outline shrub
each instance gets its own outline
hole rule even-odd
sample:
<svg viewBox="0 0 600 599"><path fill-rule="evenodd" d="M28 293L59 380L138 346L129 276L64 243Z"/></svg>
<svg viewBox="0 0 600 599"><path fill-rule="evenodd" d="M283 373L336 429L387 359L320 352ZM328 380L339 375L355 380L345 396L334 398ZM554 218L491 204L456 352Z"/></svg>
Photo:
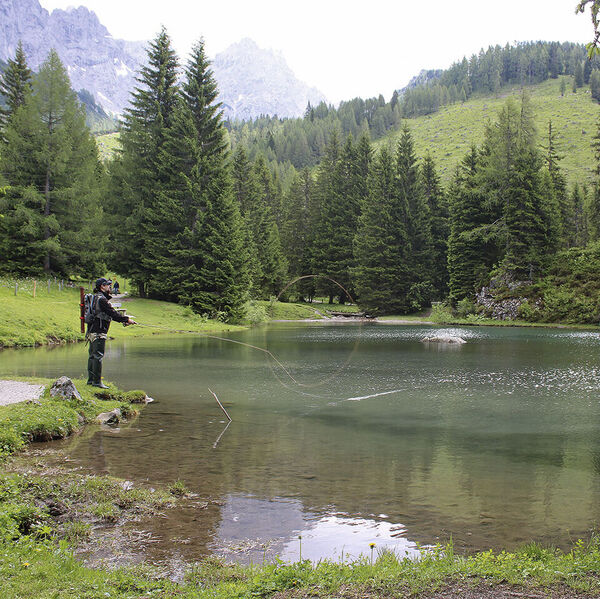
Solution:
<svg viewBox="0 0 600 599"><path fill-rule="evenodd" d="M438 323L442 323L451 322L453 319L452 309L449 305L442 303L434 303L432 307L432 311L430 317L432 321Z"/></svg>
<svg viewBox="0 0 600 599"><path fill-rule="evenodd" d="M470 315L476 313L476 306L474 302L469 298L465 297L465 298L459 301L456 306L456 315L461 318L466 318Z"/></svg>

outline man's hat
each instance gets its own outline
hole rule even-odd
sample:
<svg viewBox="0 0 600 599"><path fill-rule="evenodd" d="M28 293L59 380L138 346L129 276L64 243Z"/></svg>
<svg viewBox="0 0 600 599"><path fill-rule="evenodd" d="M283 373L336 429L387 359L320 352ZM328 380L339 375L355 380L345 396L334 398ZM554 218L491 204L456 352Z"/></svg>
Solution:
<svg viewBox="0 0 600 599"><path fill-rule="evenodd" d="M95 283L95 287L99 290L102 285L112 285L112 281L110 279L102 278L98 278Z"/></svg>

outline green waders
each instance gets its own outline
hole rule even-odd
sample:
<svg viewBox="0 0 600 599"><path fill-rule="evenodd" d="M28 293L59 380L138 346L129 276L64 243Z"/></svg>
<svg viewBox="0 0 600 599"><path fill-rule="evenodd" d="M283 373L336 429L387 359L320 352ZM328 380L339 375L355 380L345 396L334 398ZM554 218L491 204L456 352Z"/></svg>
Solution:
<svg viewBox="0 0 600 599"><path fill-rule="evenodd" d="M89 343L88 376L87 385L102 386L102 380L101 375L102 369L102 360L104 356L105 346L107 335L105 334L95 334L93 333L89 335Z"/></svg>

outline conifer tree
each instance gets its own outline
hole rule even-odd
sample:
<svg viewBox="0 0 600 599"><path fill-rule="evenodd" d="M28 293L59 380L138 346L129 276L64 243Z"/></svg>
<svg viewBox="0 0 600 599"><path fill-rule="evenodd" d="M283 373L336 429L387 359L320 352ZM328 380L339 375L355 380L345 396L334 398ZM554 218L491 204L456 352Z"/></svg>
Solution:
<svg viewBox="0 0 600 599"><path fill-rule="evenodd" d="M32 73L27 64L21 41L19 41L14 59L9 59L6 68L0 77L0 94L4 97L6 104L6 108L0 107L0 130L4 127L10 117L17 109L25 104L26 99L31 92L31 87Z"/></svg>
<svg viewBox="0 0 600 599"><path fill-rule="evenodd" d="M315 230L311 240L312 262L312 274L316 274L328 276L336 280L336 273L339 277L339 272L332 272L331 261L332 241L334 237L334 221L337 217L336 211L342 202L338 196L342 193L342 186L341 181L342 171L340 167L341 149L337 132L333 131L329 137L324 156L319 166L315 184L315 192L318 215ZM339 287L333 283L324 279L316 282L318 292L327 294L331 303L339 293Z"/></svg>
<svg viewBox="0 0 600 599"><path fill-rule="evenodd" d="M447 248L449 231L449 217L446 197L441 186L440 179L435 169L435 162L428 153L423 160L421 167L421 176L424 196L429 210L432 241L432 266L431 279L434 290L434 298L439 300L446 296L448 292Z"/></svg>
<svg viewBox="0 0 600 599"><path fill-rule="evenodd" d="M498 121L486 129L485 152L483 163L484 184L492 205L501 213L499 221L503 227L505 244L504 267L517 278L530 278L539 273L543 257L543 241L546 235L544 223L540 172L542 161L536 146L536 135L531 107L528 97L524 94L518 107L510 98L498 113Z"/></svg>
<svg viewBox="0 0 600 599"><path fill-rule="evenodd" d="M317 187L320 193L320 220L318 224L318 238L314 248L318 250L319 261L315 260L315 271L337 282L353 296L351 270L354 265L353 243L362 202L367 198L367 183L371 158L371 151L368 138L364 137L355 145L350 135L340 151L337 146L337 137L333 136L327 153L330 159L326 166L321 168L317 180ZM329 296L330 302L334 296L340 297L340 303L344 303L348 298L341 288L325 278L318 283L320 290Z"/></svg>
<svg viewBox="0 0 600 599"><path fill-rule="evenodd" d="M287 263L281 245L281 239L270 201L276 191L264 157L260 155L252 167L252 176L255 181L255 195L251 200L251 205L246 217L256 249L258 261L260 265L260 279L254 282L259 297L267 299L271 296L277 296L283 287L287 276Z"/></svg>
<svg viewBox="0 0 600 599"><path fill-rule="evenodd" d="M313 188L314 184L309 170L305 168L302 172L296 174L284 199L284 221L281 233L282 246L289 265L288 270L290 279L309 274L313 274L311 270L311 254L309 245L311 220L311 215L313 208ZM314 281L310 279L298 282L291 291L297 293L300 298L310 298L314 293Z"/></svg>
<svg viewBox="0 0 600 599"><path fill-rule="evenodd" d="M433 291L432 282L433 258L433 248L431 232L430 209L426 202L423 192L411 133L406 123L401 134L396 155L398 194L399 202L406 206L407 214L407 232L410 245L411 269L413 276L409 297L413 310L420 310L430 303Z"/></svg>
<svg viewBox="0 0 600 599"><path fill-rule="evenodd" d="M360 306L370 313L404 313L411 310L408 296L413 280L410 258L410 245L406 227L408 208L398 195L397 172L394 158L388 150L384 147L373 161L372 171L369 181L369 195L363 205L354 242L354 249L356 266L353 270L353 278Z"/></svg>
<svg viewBox="0 0 600 599"><path fill-rule="evenodd" d="M99 196L102 190L104 173L98 162L96 145L85 124L85 114L70 86L68 75L57 54L52 50L33 79L31 93L25 95L24 103L12 113L4 131L5 142L2 154L2 170L10 187L3 201L1 209L10 238L8 242L9 252L2 258L12 264L11 270L29 274L39 272L69 274L90 274L102 264L103 252L103 234Z"/></svg>
<svg viewBox="0 0 600 599"><path fill-rule="evenodd" d="M148 291L160 285L160 266L147 250L148 239L169 244L169 239L158 239L157 220L164 211L160 205L160 200L165 198L164 194L159 197L160 190L165 183L161 178L163 155L161 151L167 139L167 130L171 126L177 101L177 86L178 62L167 33L164 27L155 40L151 41L147 49L148 64L142 67L137 78L139 85L132 94L131 106L126 110L121 138L123 149L120 165L115 168L119 188L113 211L120 226L121 233L114 257L115 268L124 273L137 285L140 295L145 296Z"/></svg>
<svg viewBox="0 0 600 599"><path fill-rule="evenodd" d="M480 184L481 170L481 160L479 151L473 146L457 168L449 193L450 231L448 242L448 263L450 298L454 303L465 298L473 298L477 287L482 284L494 255L494 240L489 238L482 227L489 221L484 205L486 200Z"/></svg>
<svg viewBox="0 0 600 599"><path fill-rule="evenodd" d="M548 126L548 134L545 160L550 179L550 185L546 190L547 204L549 241L551 247L557 249L557 246L568 247L573 236L573 214L571 202L568 196L566 178L560 168L560 160L564 157L558 154L556 135L550 119Z"/></svg>

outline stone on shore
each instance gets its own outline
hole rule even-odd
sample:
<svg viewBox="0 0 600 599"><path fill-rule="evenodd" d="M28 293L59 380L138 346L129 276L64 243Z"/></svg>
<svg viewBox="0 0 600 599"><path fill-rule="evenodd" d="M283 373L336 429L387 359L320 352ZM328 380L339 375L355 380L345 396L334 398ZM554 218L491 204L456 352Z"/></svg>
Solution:
<svg viewBox="0 0 600 599"><path fill-rule="evenodd" d="M82 401L82 398L71 379L65 376L62 376L53 383L50 389L50 395L53 397L58 397L67 400L74 399L78 401Z"/></svg>

